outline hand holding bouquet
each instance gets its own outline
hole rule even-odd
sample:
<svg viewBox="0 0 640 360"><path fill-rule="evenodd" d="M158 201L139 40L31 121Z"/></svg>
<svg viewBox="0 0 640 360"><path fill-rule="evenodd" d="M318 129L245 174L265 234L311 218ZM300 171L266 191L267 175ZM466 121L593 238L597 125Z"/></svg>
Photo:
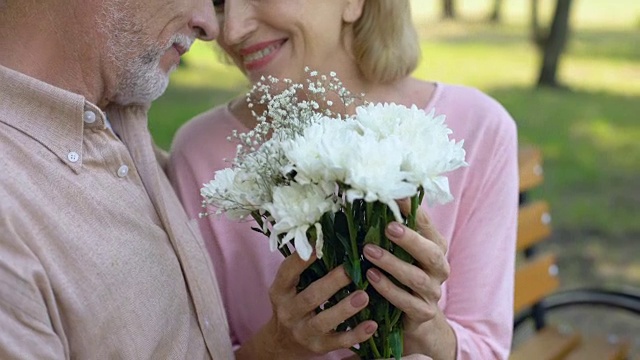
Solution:
<svg viewBox="0 0 640 360"><path fill-rule="evenodd" d="M402 248L393 244L385 235L385 228L390 221L400 222L415 230L417 209L424 197L429 204L443 203L452 200L447 179L443 174L465 165L463 143L450 140L451 130L446 127L443 115L394 104L356 104L359 98L352 95L332 73L327 77L308 70L309 78L305 84L269 78L255 85L247 99L254 112L258 125L245 135L235 133L231 136L239 141L237 155L230 167L216 172L214 179L201 189L205 206L234 219L253 218L257 224L256 230L268 236L272 251L278 249L286 256L296 255L305 260L309 259L315 249L317 260L303 273L298 288L302 289L342 264L351 278L352 284L338 292L317 311L329 308L356 290L367 290L371 300L368 307L338 327L338 331L348 330L364 320L373 319L379 324L377 332L370 340L351 349L363 358L401 357L403 351L402 312L374 291L364 276L371 264L364 260L362 253L365 244L375 244L410 264L414 259ZM410 206L404 217L396 200L410 198ZM282 89L273 95L273 88ZM350 116L345 114L355 107Z"/></svg>

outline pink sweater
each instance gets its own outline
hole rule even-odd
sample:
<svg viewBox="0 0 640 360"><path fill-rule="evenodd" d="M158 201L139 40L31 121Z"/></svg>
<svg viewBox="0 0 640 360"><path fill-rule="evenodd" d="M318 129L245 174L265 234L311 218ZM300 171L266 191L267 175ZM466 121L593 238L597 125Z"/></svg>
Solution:
<svg viewBox="0 0 640 360"><path fill-rule="evenodd" d="M447 124L453 131L452 139L463 140L469 166L449 173L451 191L456 200L446 204L427 209L437 228L449 241L448 259L451 270L449 279L444 283L440 306L457 335L458 359L507 359L512 335L515 246L518 203L517 137L515 123L499 103L477 90L459 86L437 84L435 93L427 107L447 116ZM283 258L279 252L270 252L267 237L250 229L253 223L230 221L223 216L202 218L199 224L214 264L230 324L232 341L237 348L270 319L272 313L267 291ZM236 145L225 140L232 130L248 130L223 105L196 117L181 128L175 138L171 156L170 177L189 215L195 219L202 210L199 188L213 178L214 171L230 166L224 159L233 159ZM348 351L337 351L321 359L338 359L348 355Z"/></svg>

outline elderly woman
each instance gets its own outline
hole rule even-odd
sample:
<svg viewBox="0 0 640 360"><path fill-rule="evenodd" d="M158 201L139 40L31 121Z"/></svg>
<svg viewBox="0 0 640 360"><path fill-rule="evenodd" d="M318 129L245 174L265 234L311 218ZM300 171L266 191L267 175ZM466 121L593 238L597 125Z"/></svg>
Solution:
<svg viewBox="0 0 640 360"><path fill-rule="evenodd" d="M423 354L434 359L504 359L508 357L512 333L514 255L517 215L517 142L515 125L508 113L494 100L475 89L415 79L410 75L417 65L420 51L415 30L411 25L409 0L214 0L222 28L218 44L252 83L267 75L303 82L307 66L321 73L336 72L347 88L355 93L364 93L369 102L391 102L444 113L456 139L464 139L469 167L448 174L455 201L432 208L423 207L422 231L418 234L394 223L387 230L387 235L413 255L418 261L410 266L379 248L367 245L364 255L378 267L367 271L368 280L385 297L404 311L405 349L406 354ZM209 217L199 221L223 296L237 358L307 358L319 355L324 359L338 359L349 355L347 348L368 338L375 332L377 324L368 320L345 334L332 332L337 325L367 305L367 293L356 292L336 306L317 314L312 310L350 281L342 270L333 271L300 294L294 291L298 276L308 264L296 257L283 258L278 252L270 253L266 238L250 229L256 224ZM233 130L246 131L256 124L244 96L195 117L178 132L173 145L170 176L188 212L196 219L201 209L200 186L211 179L214 172L230 165L223 160L235 156L235 145L225 139ZM408 292L393 285L383 272L394 275L412 290Z"/></svg>

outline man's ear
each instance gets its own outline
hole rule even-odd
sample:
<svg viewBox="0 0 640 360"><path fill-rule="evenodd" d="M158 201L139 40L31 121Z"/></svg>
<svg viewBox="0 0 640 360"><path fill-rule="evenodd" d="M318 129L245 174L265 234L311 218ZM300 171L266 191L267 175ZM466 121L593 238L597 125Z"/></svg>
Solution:
<svg viewBox="0 0 640 360"><path fill-rule="evenodd" d="M361 17L363 10L364 2L367 0L346 0L346 5L342 17L344 22L349 23L353 23Z"/></svg>

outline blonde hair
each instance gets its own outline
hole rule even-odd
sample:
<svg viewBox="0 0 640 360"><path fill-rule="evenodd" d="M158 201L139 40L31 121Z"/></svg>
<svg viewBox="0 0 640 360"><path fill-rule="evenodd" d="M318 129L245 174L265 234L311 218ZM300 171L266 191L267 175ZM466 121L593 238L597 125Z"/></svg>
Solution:
<svg viewBox="0 0 640 360"><path fill-rule="evenodd" d="M395 81L411 74L418 64L420 57L420 51L418 37L412 20L409 0L364 0L362 16L354 23L354 29L353 51L360 70L368 80L383 83Z"/></svg>

